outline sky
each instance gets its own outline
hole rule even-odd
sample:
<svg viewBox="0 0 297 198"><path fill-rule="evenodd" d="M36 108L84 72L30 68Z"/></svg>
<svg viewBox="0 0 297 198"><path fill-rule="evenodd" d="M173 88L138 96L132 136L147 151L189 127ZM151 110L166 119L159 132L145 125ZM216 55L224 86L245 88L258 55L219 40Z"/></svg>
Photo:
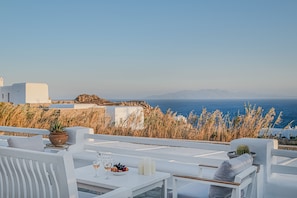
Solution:
<svg viewBox="0 0 297 198"><path fill-rule="evenodd" d="M0 4L0 74L4 79L4 85L8 86L17 83L25 82L36 83L48 83L50 99L72 99L81 94L94 94L105 99L140 99L149 96L185 90L215 89L264 95L271 97L290 97L297 98L297 1L293 0L151 0L53 0L49 1L35 0L2 0Z"/></svg>

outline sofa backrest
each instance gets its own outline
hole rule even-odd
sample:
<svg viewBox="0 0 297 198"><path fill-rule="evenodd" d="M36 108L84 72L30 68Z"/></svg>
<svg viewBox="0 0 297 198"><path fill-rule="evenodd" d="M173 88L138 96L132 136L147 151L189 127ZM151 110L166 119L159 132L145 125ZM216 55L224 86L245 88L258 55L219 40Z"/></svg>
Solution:
<svg viewBox="0 0 297 198"><path fill-rule="evenodd" d="M7 197L38 197L51 198L78 197L77 187L72 156L69 152L63 151L56 154L8 147L1 147L0 150L0 197L6 198Z"/></svg>

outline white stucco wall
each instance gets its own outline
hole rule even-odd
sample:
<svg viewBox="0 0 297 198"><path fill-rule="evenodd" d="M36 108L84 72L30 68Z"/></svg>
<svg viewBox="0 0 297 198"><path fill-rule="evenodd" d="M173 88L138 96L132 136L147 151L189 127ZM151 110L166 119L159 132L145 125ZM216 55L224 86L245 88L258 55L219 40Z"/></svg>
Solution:
<svg viewBox="0 0 297 198"><path fill-rule="evenodd" d="M26 103L49 103L51 102L49 98L48 91L48 85L43 83L26 83Z"/></svg>
<svg viewBox="0 0 297 198"><path fill-rule="evenodd" d="M10 88L9 93L10 91L10 102L14 103L15 104L25 104L26 102L26 83L16 83L18 84L13 84Z"/></svg>
<svg viewBox="0 0 297 198"><path fill-rule="evenodd" d="M3 102L8 102L8 95L9 91L8 87L4 86L2 87L0 87L0 101Z"/></svg>
<svg viewBox="0 0 297 198"><path fill-rule="evenodd" d="M11 102L16 104L20 104L25 103L25 83L18 83L20 84L15 84L11 86L6 86L0 87L1 98L1 102Z"/></svg>

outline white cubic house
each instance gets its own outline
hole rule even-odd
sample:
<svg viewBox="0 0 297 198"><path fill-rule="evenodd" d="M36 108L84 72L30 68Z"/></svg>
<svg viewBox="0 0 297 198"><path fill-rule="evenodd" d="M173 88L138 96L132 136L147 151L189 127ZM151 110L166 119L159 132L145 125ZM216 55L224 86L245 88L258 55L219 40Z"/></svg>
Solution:
<svg viewBox="0 0 297 198"><path fill-rule="evenodd" d="M133 130L139 130L144 128L144 111L143 107L139 106L99 106L95 104L52 104L48 107L50 108L61 109L86 109L99 108L103 108L105 111L105 118L108 118L109 124L110 124L116 127L130 128Z"/></svg>
<svg viewBox="0 0 297 198"><path fill-rule="evenodd" d="M144 115L143 108L139 106L106 106L106 116L109 116L114 126L119 127L123 127L125 128L130 127L130 128L135 130L144 128Z"/></svg>
<svg viewBox="0 0 297 198"><path fill-rule="evenodd" d="M31 103L29 104L42 103L51 103L51 101L49 98L48 85L44 83L17 83L13 84L10 86L4 86L4 83L3 78L0 78L0 102L10 102L14 104L24 104Z"/></svg>

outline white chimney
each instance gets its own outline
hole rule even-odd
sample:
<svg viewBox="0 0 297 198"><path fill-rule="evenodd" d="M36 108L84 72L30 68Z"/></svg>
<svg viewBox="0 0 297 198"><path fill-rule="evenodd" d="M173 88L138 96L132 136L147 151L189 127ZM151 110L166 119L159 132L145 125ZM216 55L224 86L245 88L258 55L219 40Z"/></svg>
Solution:
<svg viewBox="0 0 297 198"><path fill-rule="evenodd" d="M2 77L0 77L0 87L4 86L4 81Z"/></svg>

